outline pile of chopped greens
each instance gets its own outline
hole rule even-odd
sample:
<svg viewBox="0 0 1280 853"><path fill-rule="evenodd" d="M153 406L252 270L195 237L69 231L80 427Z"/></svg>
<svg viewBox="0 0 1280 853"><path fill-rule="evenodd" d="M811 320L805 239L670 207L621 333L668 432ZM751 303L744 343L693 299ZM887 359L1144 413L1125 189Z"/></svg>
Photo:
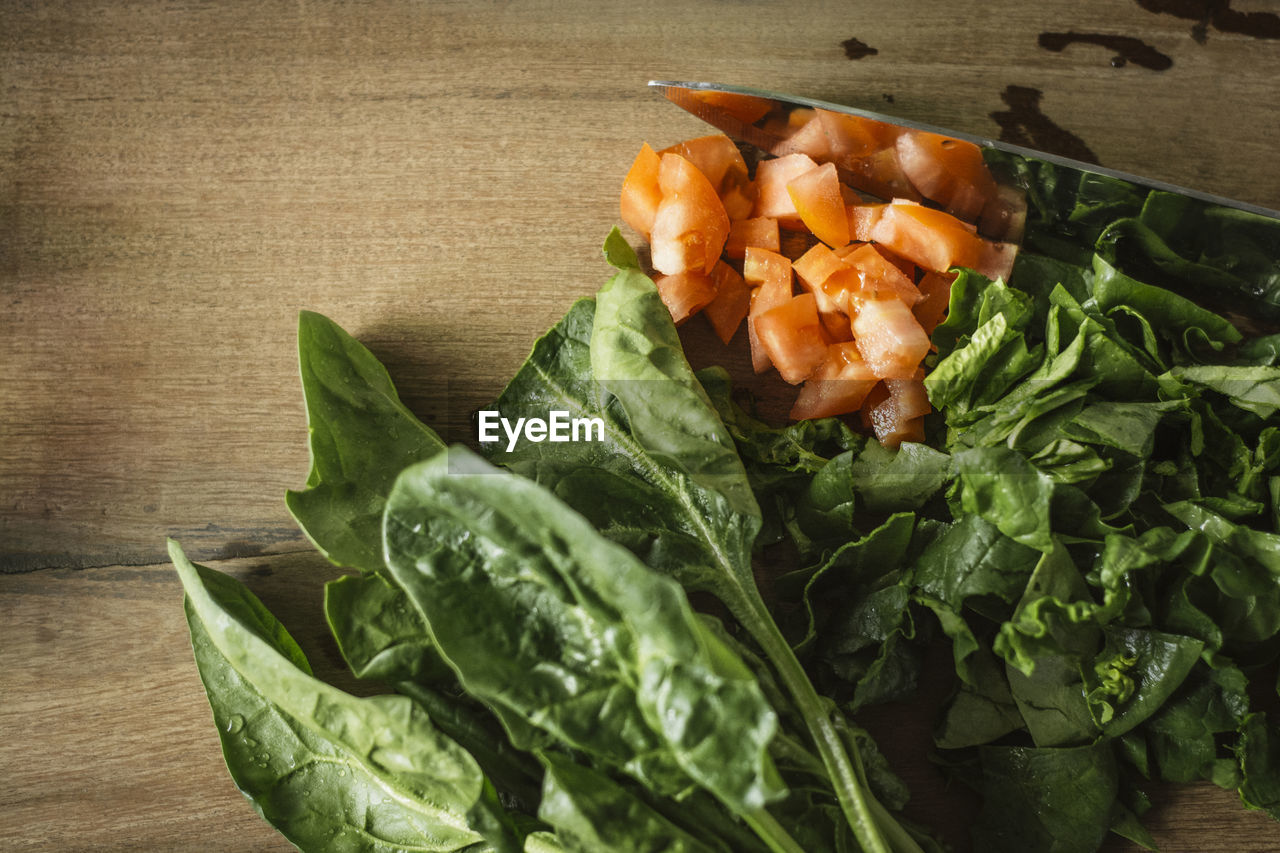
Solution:
<svg viewBox="0 0 1280 853"><path fill-rule="evenodd" d="M354 675L386 686L385 694L358 699L316 679L291 636L241 583L170 551L184 585L193 648L233 779L260 813L301 849L476 851L938 851L938 841L897 815L908 794L855 716L862 707L913 696L928 644L945 643L954 663L954 691L935 730L935 748L949 770L983 795L973 839L981 851L1094 851L1110 830L1147 846L1145 782L1211 780L1280 820L1280 731L1275 716L1280 605L1280 337L1255 334L1280 316L1280 229L1271 221L1101 179L1067 183L1054 169L1007 162L1031 193L1027 239L1008 283L960 271L928 374L930 441L890 451L835 419L774 427L750 415L722 369L692 370L656 290L616 230L604 246L616 274L542 338L493 407L512 420L562 410L605 423L603 441L448 446L401 403L383 366L332 321L303 313L298 346L309 420L312 473L287 506L319 551L350 573L326 585L324 614ZM1229 305L1254 323L1229 322L1212 304ZM772 573L763 596L755 572L767 563Z"/></svg>

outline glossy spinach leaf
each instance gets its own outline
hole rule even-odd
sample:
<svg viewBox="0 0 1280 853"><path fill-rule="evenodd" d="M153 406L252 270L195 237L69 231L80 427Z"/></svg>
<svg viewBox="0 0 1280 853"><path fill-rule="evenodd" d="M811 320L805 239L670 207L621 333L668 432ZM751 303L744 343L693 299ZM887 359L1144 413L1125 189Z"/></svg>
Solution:
<svg viewBox="0 0 1280 853"><path fill-rule="evenodd" d="M326 583L324 601L325 615L343 657L356 677L381 681L390 684L399 681L437 681L452 675L434 648L421 616L403 591L380 574L364 575L348 575Z"/></svg>
<svg viewBox="0 0 1280 853"><path fill-rule="evenodd" d="M1045 748L990 746L981 748L983 809L973 833L975 849L997 853L1024 853L1030 849L1047 853L1091 853L1099 848L1108 831L1118 791L1118 772L1110 743L1102 742L1092 745L1064 748Z"/></svg>
<svg viewBox="0 0 1280 853"><path fill-rule="evenodd" d="M353 697L314 678L300 649L256 597L231 577L189 562L177 544L170 542L170 554L186 593L185 604L197 665L205 685L231 775L261 815L301 848L341 851L392 851L405 849L439 851L516 850L520 848L493 790L470 755L438 731L418 706L403 696Z"/></svg>
<svg viewBox="0 0 1280 853"><path fill-rule="evenodd" d="M566 850L576 853L623 850L639 853L724 853L725 848L709 846L650 807L644 801L604 774L576 763L557 753L545 753L543 759L546 770L538 817L555 828L556 835Z"/></svg>
<svg viewBox="0 0 1280 853"><path fill-rule="evenodd" d="M372 572L382 570L381 519L385 498L398 472L411 463L426 459L443 448L442 440L403 405L384 366L367 349L327 317L305 310L299 316L298 341L299 363L307 409L311 468L304 490L288 492L285 500L290 512L317 548L336 565Z"/></svg>
<svg viewBox="0 0 1280 853"><path fill-rule="evenodd" d="M754 812L783 794L766 752L778 722L747 667L702 626L678 585L643 565L631 553L602 537L581 517L534 483L494 468L457 447L434 460L411 467L400 476L388 500L385 527L387 562L391 572L425 616L435 643L468 692L486 702L514 733L528 725L554 741L596 756L662 793L675 794L696 782L740 813Z"/></svg>

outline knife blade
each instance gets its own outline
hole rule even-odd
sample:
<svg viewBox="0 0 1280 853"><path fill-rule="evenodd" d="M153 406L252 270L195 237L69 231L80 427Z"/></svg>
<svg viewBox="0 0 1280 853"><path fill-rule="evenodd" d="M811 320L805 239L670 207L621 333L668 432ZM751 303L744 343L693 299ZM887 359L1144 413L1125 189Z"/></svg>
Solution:
<svg viewBox="0 0 1280 853"><path fill-rule="evenodd" d="M1003 142L866 110L807 97L788 95L752 88L703 82L685 82L653 80L647 84L662 93L667 99L733 138L768 153L781 156L796 150L789 132L795 128L789 117L801 110L823 110L841 115L857 117L890 133L906 129L926 132L976 145L980 148L1002 152L1010 158L1028 165L1048 163L1081 176L1094 175L1125 182L1136 188L1173 193L1209 205L1223 206L1274 219L1280 220L1280 211L1080 161ZM879 193L872 189L865 173L870 164L851 162L837 165L844 180L859 191L883 197L883 184ZM1010 174L996 174L997 181L1006 186L1015 186L1016 182Z"/></svg>

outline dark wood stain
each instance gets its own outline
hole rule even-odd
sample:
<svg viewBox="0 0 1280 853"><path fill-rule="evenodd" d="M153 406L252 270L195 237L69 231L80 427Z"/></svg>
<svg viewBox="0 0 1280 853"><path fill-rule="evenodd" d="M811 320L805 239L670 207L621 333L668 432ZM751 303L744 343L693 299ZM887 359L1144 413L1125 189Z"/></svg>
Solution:
<svg viewBox="0 0 1280 853"><path fill-rule="evenodd" d="M1172 58L1136 37L1111 34L1093 33L1070 32L1042 32L1038 38L1038 46L1054 52L1062 52L1072 43L1095 44L1116 52L1110 62L1115 67L1121 67L1130 62L1145 68L1157 71L1167 70L1173 63Z"/></svg>
<svg viewBox="0 0 1280 853"><path fill-rule="evenodd" d="M990 113L990 117L999 124L1001 141L1033 148L1073 159L1096 164L1099 160L1082 139L1056 123L1042 112L1040 102L1043 92L1038 89L1022 86L1008 85L1000 97L1010 109Z"/></svg>
<svg viewBox="0 0 1280 853"><path fill-rule="evenodd" d="M878 54L878 49L870 46L864 42L856 38L849 38L840 43L843 46L846 57L852 60L859 60L866 57Z"/></svg>
<svg viewBox="0 0 1280 853"><path fill-rule="evenodd" d="M1280 39L1280 15L1272 12L1242 12L1231 8L1231 0L1135 0L1141 9L1154 13L1171 15L1195 22L1192 28L1192 36L1199 43L1206 42L1209 27L1224 33L1237 34L1259 39Z"/></svg>

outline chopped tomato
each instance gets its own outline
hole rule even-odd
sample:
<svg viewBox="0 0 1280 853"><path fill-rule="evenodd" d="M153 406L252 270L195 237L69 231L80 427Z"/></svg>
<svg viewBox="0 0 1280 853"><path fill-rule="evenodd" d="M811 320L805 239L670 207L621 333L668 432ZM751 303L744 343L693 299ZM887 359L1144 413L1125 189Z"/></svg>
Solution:
<svg viewBox="0 0 1280 853"><path fill-rule="evenodd" d="M919 201L921 196L908 179L899 164L895 146L890 145L850 164L845 174L849 182L857 189L882 199L903 199Z"/></svg>
<svg viewBox="0 0 1280 853"><path fill-rule="evenodd" d="M786 186L796 212L805 226L820 240L833 247L845 246L850 240L849 222L836 168L833 163L828 163L790 179Z"/></svg>
<svg viewBox="0 0 1280 853"><path fill-rule="evenodd" d="M746 284L753 287L748 313L748 330L753 366L756 373L762 373L772 365L770 357L762 347L756 328L756 321L760 315L783 304L792 298L793 287L791 261L780 254L763 249L748 246L744 258L743 273Z"/></svg>
<svg viewBox="0 0 1280 853"><path fill-rule="evenodd" d="M827 160L830 156L830 145L821 118L814 114L782 142L774 148L773 153L779 155L802 153L818 161Z"/></svg>
<svg viewBox="0 0 1280 853"><path fill-rule="evenodd" d="M777 253L780 247L778 221L765 217L757 217L732 221L724 252L729 258L743 259L748 247L764 248Z"/></svg>
<svg viewBox="0 0 1280 853"><path fill-rule="evenodd" d="M736 144L725 134L714 134L684 141L658 152L659 156L669 153L677 154L688 160L704 174L712 185L719 191L723 188L727 178L736 182L745 181L748 172L746 164Z"/></svg>
<svg viewBox="0 0 1280 853"><path fill-rule="evenodd" d="M887 205L871 231L872 239L927 270L944 273L954 267L968 267L994 278L1011 265L1016 248L1008 244L993 244L976 235L972 226L962 222L946 212L907 202L896 201ZM1009 250L990 248L997 245L1009 245Z"/></svg>
<svg viewBox="0 0 1280 853"><path fill-rule="evenodd" d="M861 285L859 295L861 299L868 300L897 299L909 306L913 305L921 299L921 294L914 284L898 267L891 263L872 244L863 244L847 256L844 262L858 272Z"/></svg>
<svg viewBox="0 0 1280 853"><path fill-rule="evenodd" d="M872 230L886 206L885 204L853 204L846 208L850 234L852 240L860 242L870 242Z"/></svg>
<svg viewBox="0 0 1280 853"><path fill-rule="evenodd" d="M782 227L797 230L804 227L786 186L792 179L815 168L817 164L806 155L798 153L763 161L758 164L755 177L757 194L754 216L775 218Z"/></svg>
<svg viewBox="0 0 1280 853"><path fill-rule="evenodd" d="M931 345L929 339L908 307L897 298L863 299L852 319L852 331L862 357L874 374L880 378L913 378L921 362L928 353Z"/></svg>
<svg viewBox="0 0 1280 853"><path fill-rule="evenodd" d="M739 179L731 174L725 181L720 193L721 200L731 221L746 219L751 216L755 205L755 191L754 184L746 178Z"/></svg>
<svg viewBox="0 0 1280 853"><path fill-rule="evenodd" d="M689 96L718 109L740 120L745 124L753 124L769 112L772 105L768 99L755 96L722 91L702 90L688 92Z"/></svg>
<svg viewBox="0 0 1280 853"><path fill-rule="evenodd" d="M676 325L680 325L695 313L709 304L716 295L716 286L711 277L702 273L688 272L657 277L654 282L662 301L668 308Z"/></svg>
<svg viewBox="0 0 1280 853"><path fill-rule="evenodd" d="M938 203L949 212L968 222L976 222L989 200L996 196L996 185L984 161L981 150L976 144L924 131L908 130L896 139L896 150L901 168L914 187L926 198Z"/></svg>
<svg viewBox="0 0 1280 853"><path fill-rule="evenodd" d="M895 132L884 123L853 115L818 109L816 113L827 137L830 156L836 164L847 168L853 163L869 156L892 142Z"/></svg>
<svg viewBox="0 0 1280 853"><path fill-rule="evenodd" d="M915 264L909 260L898 255L883 245L875 245L876 251L887 261L892 264L900 270L906 278L914 282L917 276L917 268Z"/></svg>
<svg viewBox="0 0 1280 853"><path fill-rule="evenodd" d="M1027 203L1025 193L1021 188L1002 185L997 188L996 196L988 200L979 220L979 230L985 235L996 240L1017 243L1021 241L1024 232L1027 212Z"/></svg>
<svg viewBox="0 0 1280 853"><path fill-rule="evenodd" d="M931 410L920 380L885 380L884 384L887 394L873 406L869 407L869 417L870 425L881 444L896 449L903 441L924 442L923 416Z"/></svg>
<svg viewBox="0 0 1280 853"><path fill-rule="evenodd" d="M659 271L669 275L687 271L706 272L711 270L720 257L729 229L729 220L717 193L707 178L690 161L679 155L668 153L661 156L659 175L662 199L658 206L650 238L652 265Z"/></svg>
<svg viewBox="0 0 1280 853"><path fill-rule="evenodd" d="M728 344L747 315L750 306L751 292L742 276L732 267L721 260L716 265L711 274L715 287L715 297L705 306L704 313L722 342Z"/></svg>
<svg viewBox="0 0 1280 853"><path fill-rule="evenodd" d="M865 365L854 343L844 342L830 345L822 362L804 383L790 413L791 420L806 420L847 414L857 410L878 380Z"/></svg>
<svg viewBox="0 0 1280 853"><path fill-rule="evenodd" d="M625 223L648 240L662 195L658 180L660 158L646 142L632 165L623 183L621 194L621 217Z"/></svg>
<svg viewBox="0 0 1280 853"><path fill-rule="evenodd" d="M802 287L815 296L821 320L830 337L835 341L846 341L852 339L852 332L848 316L849 294L859 289L856 273L830 249L825 245L820 243L815 245L793 263L793 268Z"/></svg>
<svg viewBox="0 0 1280 853"><path fill-rule="evenodd" d="M828 343L822 328L813 294L806 293L792 298L780 305L758 314L754 324L759 344L785 381L794 384L802 382L821 364L826 355Z"/></svg>
<svg viewBox="0 0 1280 853"><path fill-rule="evenodd" d="M925 333L931 335L946 313L949 303L951 285L955 277L955 273L940 273L931 271L924 274L917 286L923 298L913 306L912 310Z"/></svg>

